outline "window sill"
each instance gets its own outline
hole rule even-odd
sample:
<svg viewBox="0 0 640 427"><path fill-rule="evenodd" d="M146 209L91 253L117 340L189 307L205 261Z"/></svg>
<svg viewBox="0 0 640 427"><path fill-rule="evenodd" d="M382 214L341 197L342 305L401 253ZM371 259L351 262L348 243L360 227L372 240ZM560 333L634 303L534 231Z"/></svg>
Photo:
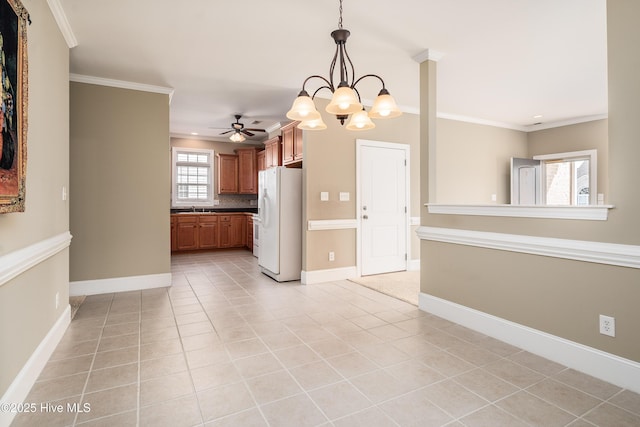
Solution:
<svg viewBox="0 0 640 427"><path fill-rule="evenodd" d="M520 205L464 205L442 204L427 203L428 213L433 214L466 215L483 216L513 217L534 218L561 219L606 221L608 218L608 211L615 207L611 205L568 206Z"/></svg>

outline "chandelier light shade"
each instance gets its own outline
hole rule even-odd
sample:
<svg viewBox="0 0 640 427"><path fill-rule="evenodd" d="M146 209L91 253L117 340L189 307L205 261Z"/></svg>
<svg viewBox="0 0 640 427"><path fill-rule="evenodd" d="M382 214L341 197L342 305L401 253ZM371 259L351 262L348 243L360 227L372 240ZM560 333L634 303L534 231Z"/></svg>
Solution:
<svg viewBox="0 0 640 427"><path fill-rule="evenodd" d="M239 132L235 132L230 136L230 140L233 142L241 142L245 141L246 138Z"/></svg>
<svg viewBox="0 0 640 427"><path fill-rule="evenodd" d="M353 114L349 123L347 124L346 129L351 130L367 130L375 128L375 124L373 122L370 117L364 109L361 110Z"/></svg>
<svg viewBox="0 0 640 427"><path fill-rule="evenodd" d="M373 105L369 113L369 117L376 119L391 118L397 117L401 115L401 112L397 106L392 96L384 88L379 94L375 100Z"/></svg>
<svg viewBox="0 0 640 427"><path fill-rule="evenodd" d="M331 102L327 105L326 110L328 113L336 115L347 115L359 112L363 107L359 100L355 91L347 86L342 86L335 90Z"/></svg>
<svg viewBox="0 0 640 427"><path fill-rule="evenodd" d="M346 49L346 42L351 33L342 27L342 0L340 0L338 29L334 30L331 35L337 45L331 64L328 78L318 75L309 76L304 80L302 88L291 108L286 115L289 119L301 121L299 128L309 130L321 130L326 128L313 102L313 98L321 89L327 89L332 92L332 99L326 108L326 112L335 115L342 125L352 114L353 116L346 128L350 130L363 130L375 127L370 118L380 119L398 117L401 112L386 88L384 81L380 76L373 74L368 74L355 78L355 68ZM360 94L356 88L357 84L365 78L373 78L379 80L382 86L371 110L368 114L362 106ZM321 85L310 97L305 88L308 81L320 79ZM337 70L338 80L335 76Z"/></svg>
<svg viewBox="0 0 640 427"><path fill-rule="evenodd" d="M291 109L287 112L286 116L290 119L299 121L312 120L320 119L321 115L317 110L313 101L309 95L304 90L295 100L293 104Z"/></svg>
<svg viewBox="0 0 640 427"><path fill-rule="evenodd" d="M326 124L323 121L321 117L317 119L307 120L305 120L298 124L297 127L303 130L323 130L327 128Z"/></svg>

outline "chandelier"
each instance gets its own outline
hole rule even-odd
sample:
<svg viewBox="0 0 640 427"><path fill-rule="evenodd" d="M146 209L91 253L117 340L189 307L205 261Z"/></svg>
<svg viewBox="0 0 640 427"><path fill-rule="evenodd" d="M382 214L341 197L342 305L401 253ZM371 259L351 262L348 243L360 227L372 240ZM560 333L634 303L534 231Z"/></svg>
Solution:
<svg viewBox="0 0 640 427"><path fill-rule="evenodd" d="M316 108L313 99L320 90L327 89L333 93L332 99L326 108L327 112L336 116L343 126L351 114L351 119L345 128L352 130L365 130L374 128L375 124L370 120L396 117L402 114L395 101L386 88L382 78L374 74L366 74L356 79L354 66L346 50L346 42L350 32L342 27L342 0L340 0L338 29L330 33L336 44L336 50L331 63L328 79L318 75L309 76L304 81L300 92L286 115L289 119L299 121L298 128L306 130L321 130L327 127ZM377 78L381 82L382 87L369 112L366 112L361 102L360 94L356 87L359 82L368 77ZM305 88L307 82L313 79L319 79L324 83L310 97ZM336 88L334 76L337 65L339 76L339 81Z"/></svg>

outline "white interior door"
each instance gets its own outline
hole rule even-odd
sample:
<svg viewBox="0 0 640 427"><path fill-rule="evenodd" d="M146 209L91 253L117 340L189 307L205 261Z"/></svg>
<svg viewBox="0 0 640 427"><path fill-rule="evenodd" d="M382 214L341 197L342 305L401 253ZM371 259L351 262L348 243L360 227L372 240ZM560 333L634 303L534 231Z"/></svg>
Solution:
<svg viewBox="0 0 640 427"><path fill-rule="evenodd" d="M392 149L393 144L384 144L384 146L366 145L359 146L360 180L360 201L359 206L361 253L361 275L367 275L406 270L407 266L407 159L407 150L401 147Z"/></svg>

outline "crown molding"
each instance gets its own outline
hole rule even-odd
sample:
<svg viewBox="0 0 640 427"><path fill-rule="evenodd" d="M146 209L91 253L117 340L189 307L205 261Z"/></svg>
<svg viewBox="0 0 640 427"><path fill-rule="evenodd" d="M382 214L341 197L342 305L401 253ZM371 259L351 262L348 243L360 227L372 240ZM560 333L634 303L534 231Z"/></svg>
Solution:
<svg viewBox="0 0 640 427"><path fill-rule="evenodd" d="M524 127L526 132L532 132L576 124L605 119L607 119L609 114L605 113L603 114L577 117L569 119L545 123L529 125Z"/></svg>
<svg viewBox="0 0 640 427"><path fill-rule="evenodd" d="M170 104L174 93L174 88L151 85L140 83L97 77L70 73L69 78L70 81L75 82L120 88L170 95L169 96L169 102Z"/></svg>
<svg viewBox="0 0 640 427"><path fill-rule="evenodd" d="M421 63L429 60L437 62L444 57L444 53L431 49L427 49L423 51L412 57L416 62Z"/></svg>
<svg viewBox="0 0 640 427"><path fill-rule="evenodd" d="M70 49L76 47L78 44L77 40L69 23L63 8L59 0L47 0L48 5L61 32L67 44Z"/></svg>

